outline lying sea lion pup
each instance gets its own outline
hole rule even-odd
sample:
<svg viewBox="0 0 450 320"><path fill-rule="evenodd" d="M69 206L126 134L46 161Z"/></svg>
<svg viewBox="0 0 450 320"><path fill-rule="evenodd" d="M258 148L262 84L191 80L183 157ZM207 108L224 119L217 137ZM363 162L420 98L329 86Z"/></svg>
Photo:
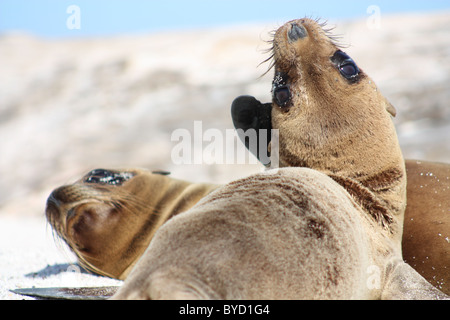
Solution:
<svg viewBox="0 0 450 320"><path fill-rule="evenodd" d="M448 297L431 285L412 268L403 261L389 230L383 227L358 204L349 193L330 177L318 171L306 168L283 168L272 172L260 173L230 183L213 191L189 210L174 217L161 226L157 231L149 246L113 299L444 299Z"/></svg>
<svg viewBox="0 0 450 320"><path fill-rule="evenodd" d="M123 280L148 246L156 230L165 222L177 214L188 210L207 194L216 189L219 185L191 183L171 178L164 172L139 169L114 170L97 169L91 171L73 184L62 186L54 190L48 199L46 214L49 222L55 231L69 246L78 257L79 263L87 269L99 274ZM447 213L450 207L450 197L446 196L450 189L450 165L421 161L406 160L406 165L408 180L407 190L408 204L406 209L402 245L404 259L428 281L447 294L450 294L450 285L448 232L450 224L450 218ZM113 214L115 218L104 220Z"/></svg>

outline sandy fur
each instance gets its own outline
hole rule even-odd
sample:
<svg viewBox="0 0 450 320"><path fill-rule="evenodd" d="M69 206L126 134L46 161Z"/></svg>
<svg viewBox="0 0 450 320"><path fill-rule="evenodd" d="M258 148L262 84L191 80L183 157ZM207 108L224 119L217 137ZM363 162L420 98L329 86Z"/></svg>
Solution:
<svg viewBox="0 0 450 320"><path fill-rule="evenodd" d="M190 210L171 219L158 230L149 247L113 299L352 299L375 299L401 296L400 290L408 290L410 298L444 298L442 294L424 280L420 287L410 287L408 282L400 286L397 282L398 272L420 282L423 278L401 261L400 252L393 246L387 230L379 230L376 223L368 216L343 188L326 175L314 170L303 168L285 168L273 173L262 173L235 181L216 190L204 198ZM379 271L377 280L378 286L368 282L373 267Z"/></svg>

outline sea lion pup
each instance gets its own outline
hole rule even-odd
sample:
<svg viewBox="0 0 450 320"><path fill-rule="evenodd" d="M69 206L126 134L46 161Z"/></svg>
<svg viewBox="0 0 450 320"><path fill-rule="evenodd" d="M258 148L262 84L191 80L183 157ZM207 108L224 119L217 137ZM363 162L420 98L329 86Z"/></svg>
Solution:
<svg viewBox="0 0 450 320"><path fill-rule="evenodd" d="M62 238L77 256L81 265L87 269L99 274L119 279L125 279L131 269L144 252L157 229L167 220L173 216L191 207L208 193L216 187L215 185L190 183L165 176L168 172L158 171L153 172L139 169L117 170L94 169L75 183L60 187L54 190L48 198L46 208L46 217L56 234Z"/></svg>
<svg viewBox="0 0 450 320"><path fill-rule="evenodd" d="M406 208L402 246L404 260L408 263L432 284L446 294L450 294L450 164L422 161L406 160L407 180L407 195L408 203Z"/></svg>
<svg viewBox="0 0 450 320"><path fill-rule="evenodd" d="M349 56L340 49L329 34L317 21L305 18L288 22L274 33L272 61L275 72L272 89L271 128L279 130L279 167L306 167L321 171L335 180L351 194L370 216L390 232L400 252L403 219L406 202L406 179L405 166L393 122L391 118L395 113L393 106L383 97L373 81L361 70ZM239 112L251 113L250 108L268 109L266 105L249 96L239 98L233 104L233 117L235 124L240 125Z"/></svg>
<svg viewBox="0 0 450 320"><path fill-rule="evenodd" d="M319 171L303 168L284 168L277 171L257 174L235 181L213 191L192 208L172 218L157 231L148 248L112 299L359 299L443 299L448 297L427 282L407 264L402 261L389 232L368 215L339 184Z"/></svg>
<svg viewBox="0 0 450 320"><path fill-rule="evenodd" d="M397 241L401 232L405 177L396 135L389 115L395 116L395 110L377 90L372 80L362 72L350 57L338 49L318 23L307 18L290 22L278 30L273 41L273 63L275 70L273 85L273 102L263 104L251 96L240 96L233 101L231 112L235 127L244 131L251 129L265 129L268 133L272 128L280 130L279 138L280 166L308 166L326 173L344 186L370 212L376 211L389 212L387 221L396 216L395 223L389 224L397 229ZM428 225L428 232L437 231L437 225L433 221L445 221L441 207L449 209L449 197L440 199L441 203L430 198L430 191L423 195L424 189L413 191L414 186L419 186L419 182L414 176L408 186L408 198L412 203L406 207L406 215L413 217L427 207L426 203L434 201L433 213L421 216L420 221L425 220L423 226ZM439 283L431 281L447 292L450 292L450 284L442 279L448 279L448 271L440 268L425 269L417 262L414 266L429 282L432 277L441 279ZM448 246L434 243L446 238L429 238L417 248L435 247L435 266L448 266ZM406 241L403 245L408 262L414 256L417 242ZM415 228L408 228L408 233L402 237L414 238L421 233L421 225L416 218ZM245 136L239 136L249 150L265 164L261 159L269 156L254 152ZM405 161L409 168L408 179L416 170L411 162ZM422 163L422 170L433 167L433 162ZM404 225L408 225L412 222L408 217ZM441 187L446 188L445 182L441 180ZM270 142L270 134L266 138ZM369 199L363 198L370 194Z"/></svg>
<svg viewBox="0 0 450 320"><path fill-rule="evenodd" d="M450 282L448 268L450 264L449 246L448 241L450 226L450 218L448 214L450 207L450 197L446 196L450 191L450 165L425 161L406 160L406 168L408 180L407 191L408 204L406 208L402 246L404 260L408 263L429 282L446 294L450 294ZM91 172L74 184L79 187L67 186L62 188L65 195L70 188L76 189L76 197L66 196L57 203L53 200L48 200L58 207L51 209L49 204L48 216L58 214L58 221L67 216L68 211L78 203L83 202L100 202L104 197L104 193L92 192L89 187L95 190L99 185L109 187L110 192L122 194L130 191L121 191L121 189L130 190L131 180L137 177L148 192L137 193L137 199L132 192L125 198L121 198L122 206L128 208L129 214L141 217L132 221L140 226L148 220L144 215L155 216L151 206L155 192L157 197L164 198L160 189L151 186L161 180L168 182L169 177L162 178L157 175L165 172L153 172L134 169L125 171L113 173L113 170L96 170ZM120 264L120 261L114 261L112 257L122 257L115 252L122 250L120 244L121 238L111 233L105 234L106 240L96 244L99 251L105 252L104 259L92 260L88 263L81 258L79 262L96 273L105 274L107 270L101 270L102 266L109 268L113 264ZM204 190L208 192L214 190L216 186L196 184L191 190L199 190L200 194L193 192L188 192L183 198L184 202L183 211L196 204ZM133 238L143 240L142 246L151 240L147 233L154 234L156 228L138 228L132 227ZM181 210L174 210L172 215L163 214L160 218L158 225L162 224L164 219L169 219ZM100 216L101 207L91 206L90 214ZM166 197L176 202L180 201L180 197L173 197L173 188L165 189L172 196ZM129 205L128 202L134 203L141 195L142 206ZM96 228L90 229L84 228L85 233L92 232L95 236ZM119 183L124 175L128 180L127 184ZM166 207L173 207L170 200L166 200ZM80 193L80 185L84 185L86 192ZM122 227L121 220L117 220L118 229ZM120 273L108 276L116 278L120 277ZM53 219L52 226L59 225ZM64 232L63 239L67 237L68 233ZM140 210L144 207L143 212L129 210ZM140 257L137 252L135 261ZM134 175L130 172L142 172ZM103 220L110 224L112 220ZM177 184L177 180L169 183ZM126 273L120 278L125 279Z"/></svg>

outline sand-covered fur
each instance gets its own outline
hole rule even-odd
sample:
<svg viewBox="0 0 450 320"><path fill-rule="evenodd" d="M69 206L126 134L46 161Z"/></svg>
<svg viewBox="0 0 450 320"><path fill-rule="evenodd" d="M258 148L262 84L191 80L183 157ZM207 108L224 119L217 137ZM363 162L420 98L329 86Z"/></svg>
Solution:
<svg viewBox="0 0 450 320"><path fill-rule="evenodd" d="M171 219L158 230L148 248L114 298L119 299L354 299L398 298L402 296L417 299L441 298L446 297L428 283L409 266L405 264L390 237L389 231L382 228L368 215L361 208L343 188L329 177L317 171L305 168L285 168L278 171L258 174L232 182L212 192L191 209Z"/></svg>

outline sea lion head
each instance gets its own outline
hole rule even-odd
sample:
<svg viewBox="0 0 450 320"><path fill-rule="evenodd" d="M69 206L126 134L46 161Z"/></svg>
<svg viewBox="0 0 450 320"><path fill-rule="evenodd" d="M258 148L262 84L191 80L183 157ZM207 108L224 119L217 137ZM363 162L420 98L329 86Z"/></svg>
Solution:
<svg viewBox="0 0 450 320"><path fill-rule="evenodd" d="M270 129L278 129L279 167L308 167L322 172L330 176L347 189L383 226L388 227L393 221L392 215L397 215L397 234L401 233L401 223L406 203L406 175L403 158L392 119L396 112L394 108L382 94L373 81L339 45L324 24L312 19L305 18L287 22L274 32L270 59L274 72L271 91L272 95L271 108L248 96L242 96L235 99L232 106L232 116L235 127L245 129L266 127L270 116Z"/></svg>
<svg viewBox="0 0 450 320"><path fill-rule="evenodd" d="M375 153L376 151L397 152L398 146L396 134L391 119L395 114L395 109L381 94L374 82L356 63L349 55L342 51L331 34L318 21L305 18L288 22L276 31L273 40L273 64L275 71L272 87L272 127L280 130L280 158L281 166L305 166L338 172L345 166L356 174L364 174L367 165L361 154Z"/></svg>
<svg viewBox="0 0 450 320"><path fill-rule="evenodd" d="M65 241L73 252L77 255L80 263L85 267L97 273L116 278L123 278L145 249L158 225L159 218L172 208L170 205L164 208L165 198L173 198L175 188L184 188L185 184L180 181L167 177L165 172L160 171L154 172L136 169L125 170L94 169L73 184L61 186L53 191L48 198L46 208L46 216L55 233Z"/></svg>

